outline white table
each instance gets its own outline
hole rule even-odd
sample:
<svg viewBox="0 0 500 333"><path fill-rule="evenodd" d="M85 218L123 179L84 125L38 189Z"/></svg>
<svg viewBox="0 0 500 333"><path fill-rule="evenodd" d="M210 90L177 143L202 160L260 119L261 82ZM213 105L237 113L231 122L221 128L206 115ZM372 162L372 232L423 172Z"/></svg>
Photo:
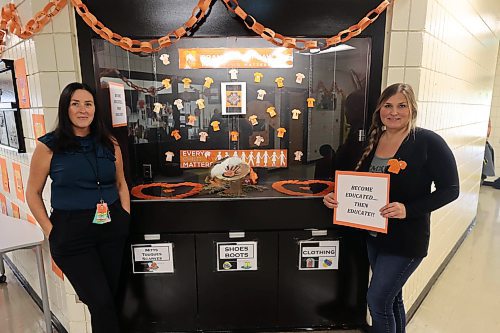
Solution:
<svg viewBox="0 0 500 333"><path fill-rule="evenodd" d="M5 271L3 263L3 253L9 252L19 249L33 248L35 250L42 297L43 309L45 320L47 333L52 332L51 323L51 316L49 304L47 287L42 252L42 243L44 239L44 235L40 227L24 220L16 219L0 213L0 270L1 276L4 276Z"/></svg>

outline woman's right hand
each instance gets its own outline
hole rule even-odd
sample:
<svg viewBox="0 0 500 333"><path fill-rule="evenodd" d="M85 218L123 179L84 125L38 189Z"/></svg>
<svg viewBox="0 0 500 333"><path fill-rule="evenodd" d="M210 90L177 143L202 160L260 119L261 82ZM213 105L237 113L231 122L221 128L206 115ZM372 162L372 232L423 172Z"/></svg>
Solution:
<svg viewBox="0 0 500 333"><path fill-rule="evenodd" d="M331 192L324 196L323 201L324 205L329 208L332 209L336 209L338 206L338 201L334 199L334 194L335 193Z"/></svg>

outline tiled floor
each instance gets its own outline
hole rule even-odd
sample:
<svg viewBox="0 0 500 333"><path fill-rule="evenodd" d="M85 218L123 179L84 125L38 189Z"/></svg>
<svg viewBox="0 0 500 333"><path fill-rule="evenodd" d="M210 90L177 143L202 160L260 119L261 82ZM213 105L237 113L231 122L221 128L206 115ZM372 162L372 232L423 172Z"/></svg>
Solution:
<svg viewBox="0 0 500 333"><path fill-rule="evenodd" d="M407 333L500 333L500 191L489 187L482 187L480 195L480 200L476 225L463 243L418 310L407 328ZM32 333L43 332L43 322L42 313L34 304L9 270L7 274L8 284L0 285L0 333ZM341 331L345 333L354 331Z"/></svg>
<svg viewBox="0 0 500 333"><path fill-rule="evenodd" d="M500 190L482 186L480 194L479 206L475 226L437 281L409 324L407 329L407 333L500 333Z"/></svg>
<svg viewBox="0 0 500 333"><path fill-rule="evenodd" d="M7 284L0 284L0 333L33 333L44 332L45 324L42 312L32 300L22 286L18 282L6 264Z"/></svg>

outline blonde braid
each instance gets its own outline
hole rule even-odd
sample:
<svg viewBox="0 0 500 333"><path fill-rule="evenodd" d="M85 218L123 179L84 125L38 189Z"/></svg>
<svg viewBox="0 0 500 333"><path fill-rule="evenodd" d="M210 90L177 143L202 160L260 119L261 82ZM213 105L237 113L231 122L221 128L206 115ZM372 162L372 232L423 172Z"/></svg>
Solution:
<svg viewBox="0 0 500 333"><path fill-rule="evenodd" d="M372 152L373 148L377 145L380 138L383 132L380 126L378 126L377 122L374 122L370 129L370 135L368 140L368 144L363 153L355 168L356 172L361 166L366 157Z"/></svg>

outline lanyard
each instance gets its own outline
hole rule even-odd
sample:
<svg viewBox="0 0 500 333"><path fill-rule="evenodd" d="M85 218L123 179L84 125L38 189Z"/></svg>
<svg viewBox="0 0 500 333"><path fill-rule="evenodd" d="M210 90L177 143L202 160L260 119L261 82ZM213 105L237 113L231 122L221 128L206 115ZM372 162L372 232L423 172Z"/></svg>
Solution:
<svg viewBox="0 0 500 333"><path fill-rule="evenodd" d="M83 155L91 167L91 168L93 172L96 177L96 182L100 198L100 201L103 202L102 192L101 189L101 185L99 175L98 160L96 151L96 147L94 144L94 149L93 149L95 160L95 169L93 164L90 160L87 155L88 154L84 152Z"/></svg>

